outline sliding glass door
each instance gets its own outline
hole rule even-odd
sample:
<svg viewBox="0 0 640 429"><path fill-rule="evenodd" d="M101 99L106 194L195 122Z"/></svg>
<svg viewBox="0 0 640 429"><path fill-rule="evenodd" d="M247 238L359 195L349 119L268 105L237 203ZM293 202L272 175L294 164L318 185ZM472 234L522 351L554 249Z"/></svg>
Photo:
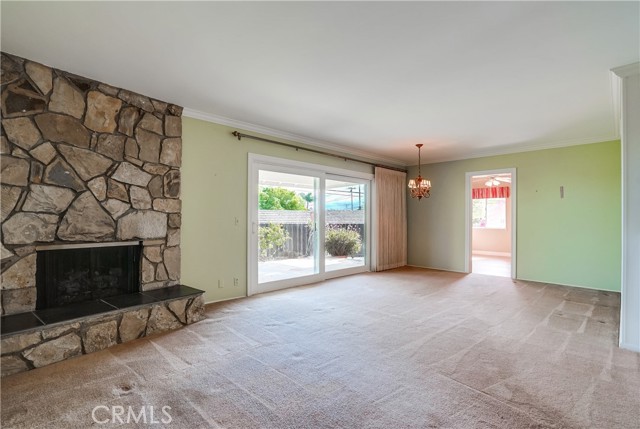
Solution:
<svg viewBox="0 0 640 429"><path fill-rule="evenodd" d="M325 182L325 271L349 270L365 266L368 245L367 238L366 208L367 204L367 184L363 181L329 176Z"/></svg>
<svg viewBox="0 0 640 429"><path fill-rule="evenodd" d="M336 169L329 173L319 166L255 155L250 155L249 194L248 275L249 295L309 283L332 277L369 270L369 222L368 210L370 175L357 172L355 177L335 173Z"/></svg>

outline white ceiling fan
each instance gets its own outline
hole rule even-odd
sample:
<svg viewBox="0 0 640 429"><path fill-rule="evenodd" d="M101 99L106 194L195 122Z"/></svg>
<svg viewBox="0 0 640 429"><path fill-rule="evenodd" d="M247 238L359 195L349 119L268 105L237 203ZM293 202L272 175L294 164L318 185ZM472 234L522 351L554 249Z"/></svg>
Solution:
<svg viewBox="0 0 640 429"><path fill-rule="evenodd" d="M491 176L487 182L485 182L485 186L491 187L494 186L498 186L502 184L503 183L511 183L511 177L509 176L501 177L503 176Z"/></svg>

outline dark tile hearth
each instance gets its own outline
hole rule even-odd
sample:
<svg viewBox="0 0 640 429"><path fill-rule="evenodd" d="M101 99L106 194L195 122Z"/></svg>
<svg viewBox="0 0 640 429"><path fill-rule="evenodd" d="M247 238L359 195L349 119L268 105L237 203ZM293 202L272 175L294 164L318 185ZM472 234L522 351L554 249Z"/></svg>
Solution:
<svg viewBox="0 0 640 429"><path fill-rule="evenodd" d="M132 294L120 295L112 297L104 298L102 300L107 303L119 309L133 307L151 303L158 300L142 293L134 293Z"/></svg>
<svg viewBox="0 0 640 429"><path fill-rule="evenodd" d="M98 314L108 312L116 309L115 307L106 303L101 300L94 300L71 304L60 307L52 308L41 310L35 310L33 313L45 324L49 324L61 322Z"/></svg>
<svg viewBox="0 0 640 429"><path fill-rule="evenodd" d="M183 285L177 285L175 286L162 288L148 291L142 292L142 294L152 297L158 300L166 300L190 296L199 294L204 291L187 286Z"/></svg>
<svg viewBox="0 0 640 429"><path fill-rule="evenodd" d="M93 301L67 305L66 306L4 316L1 317L0 330L2 336L30 330L38 327L72 320L104 313L178 299L203 294L202 290L182 285L178 285L149 291L111 297Z"/></svg>
<svg viewBox="0 0 640 429"><path fill-rule="evenodd" d="M26 312L8 316L2 316L0 323L1 333L2 335L26 330L45 325L42 321L31 312Z"/></svg>

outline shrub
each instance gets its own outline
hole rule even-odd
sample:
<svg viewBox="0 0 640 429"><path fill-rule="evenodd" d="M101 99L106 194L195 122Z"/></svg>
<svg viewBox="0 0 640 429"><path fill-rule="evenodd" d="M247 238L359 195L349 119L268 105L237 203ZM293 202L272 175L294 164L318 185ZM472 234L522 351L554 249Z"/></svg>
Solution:
<svg viewBox="0 0 640 429"><path fill-rule="evenodd" d="M278 250L281 250L289 237L287 232L282 225L271 223L266 226L260 226L258 231L259 241L259 249L261 258L266 259L273 257Z"/></svg>
<svg viewBox="0 0 640 429"><path fill-rule="evenodd" d="M357 231L347 228L329 227L326 232L325 250L332 256L351 256L359 253L362 245L360 237Z"/></svg>

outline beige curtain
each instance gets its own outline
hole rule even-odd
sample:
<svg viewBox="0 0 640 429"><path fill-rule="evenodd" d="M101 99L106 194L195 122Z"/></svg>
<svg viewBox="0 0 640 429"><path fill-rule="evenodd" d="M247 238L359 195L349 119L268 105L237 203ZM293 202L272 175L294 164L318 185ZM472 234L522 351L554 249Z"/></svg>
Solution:
<svg viewBox="0 0 640 429"><path fill-rule="evenodd" d="M375 211L376 215L377 240L376 253L376 272L404 266L407 262L407 223L406 206L407 190L406 173L383 168L375 167L376 203Z"/></svg>

